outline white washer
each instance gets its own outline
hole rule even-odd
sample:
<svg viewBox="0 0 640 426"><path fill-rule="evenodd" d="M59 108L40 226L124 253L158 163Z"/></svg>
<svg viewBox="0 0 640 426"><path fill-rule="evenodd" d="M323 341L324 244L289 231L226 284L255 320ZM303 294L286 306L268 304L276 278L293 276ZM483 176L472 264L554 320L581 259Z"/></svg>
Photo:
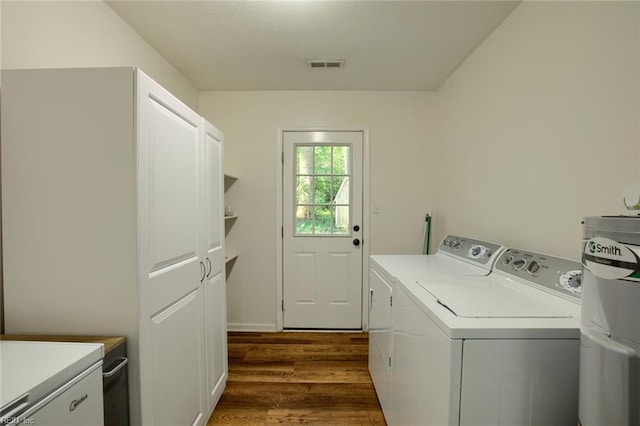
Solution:
<svg viewBox="0 0 640 426"><path fill-rule="evenodd" d="M580 263L521 250L509 249L500 254L492 273L485 277L438 277L421 275L419 271L408 269L397 277L392 310L393 346L391 384L391 403L385 415L389 424L413 425L577 425L578 397L580 316Z"/></svg>
<svg viewBox="0 0 640 426"><path fill-rule="evenodd" d="M447 235L440 243L438 250L434 255L371 255L370 284L369 342L369 369L382 407L386 414L392 405L391 386L391 362L393 342L393 336L391 324L392 318L393 288L396 281L396 276L410 270L421 276L485 276L489 274L497 258L504 249L502 245L454 235Z"/></svg>

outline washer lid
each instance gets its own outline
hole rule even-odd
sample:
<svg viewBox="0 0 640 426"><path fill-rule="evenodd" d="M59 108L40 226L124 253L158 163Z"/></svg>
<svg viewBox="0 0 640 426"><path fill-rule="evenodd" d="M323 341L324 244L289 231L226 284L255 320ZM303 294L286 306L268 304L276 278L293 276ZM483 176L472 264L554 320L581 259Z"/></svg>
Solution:
<svg viewBox="0 0 640 426"><path fill-rule="evenodd" d="M471 318L572 318L571 312L554 305L553 301L547 298L555 296L541 294L540 297L534 297L494 281L488 280L481 281L475 280L471 282L453 281L442 283L435 281L417 282L436 298L438 302L458 317Z"/></svg>

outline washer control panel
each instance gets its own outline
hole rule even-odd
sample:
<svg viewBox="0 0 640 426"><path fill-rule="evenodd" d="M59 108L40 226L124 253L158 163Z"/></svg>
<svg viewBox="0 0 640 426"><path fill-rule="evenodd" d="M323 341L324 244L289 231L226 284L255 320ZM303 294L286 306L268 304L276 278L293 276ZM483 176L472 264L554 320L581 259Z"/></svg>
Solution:
<svg viewBox="0 0 640 426"><path fill-rule="evenodd" d="M571 300L579 302L582 290L581 284L582 274L582 267L579 262L543 254L516 249L507 249L501 254L496 263L495 270L505 274L514 276L522 280L530 282L547 290Z"/></svg>
<svg viewBox="0 0 640 426"><path fill-rule="evenodd" d="M453 235L447 235L441 242L439 246L439 251L458 257L479 265L491 266L497 255L499 255L502 246L494 243Z"/></svg>

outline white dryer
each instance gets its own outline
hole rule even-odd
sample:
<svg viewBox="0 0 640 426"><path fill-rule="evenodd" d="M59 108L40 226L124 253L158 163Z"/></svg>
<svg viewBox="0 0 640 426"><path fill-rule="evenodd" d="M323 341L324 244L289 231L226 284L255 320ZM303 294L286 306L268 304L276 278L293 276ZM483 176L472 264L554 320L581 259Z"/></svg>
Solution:
<svg viewBox="0 0 640 426"><path fill-rule="evenodd" d="M580 313L580 263L522 250L508 249L501 254L492 273L485 277L472 276L444 277L425 276L410 270L397 277L392 314L393 346L390 408L384 413L388 423L400 425L573 425L577 423L578 400Z"/></svg>
<svg viewBox="0 0 640 426"><path fill-rule="evenodd" d="M369 368L379 400L384 411L389 412L391 405L391 362L393 341L392 318L393 288L398 276L410 271L424 277L447 276L485 276L489 274L497 258L504 249L501 245L489 242L448 234L440 243L437 253L430 255L371 255L370 284L369 342Z"/></svg>

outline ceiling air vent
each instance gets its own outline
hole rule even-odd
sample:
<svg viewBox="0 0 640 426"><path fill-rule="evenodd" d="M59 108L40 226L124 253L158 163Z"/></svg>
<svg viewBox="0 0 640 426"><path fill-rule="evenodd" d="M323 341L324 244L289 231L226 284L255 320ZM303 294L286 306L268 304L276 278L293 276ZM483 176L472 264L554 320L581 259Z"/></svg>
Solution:
<svg viewBox="0 0 640 426"><path fill-rule="evenodd" d="M308 63L311 68L340 68L344 67L345 60L307 60Z"/></svg>

